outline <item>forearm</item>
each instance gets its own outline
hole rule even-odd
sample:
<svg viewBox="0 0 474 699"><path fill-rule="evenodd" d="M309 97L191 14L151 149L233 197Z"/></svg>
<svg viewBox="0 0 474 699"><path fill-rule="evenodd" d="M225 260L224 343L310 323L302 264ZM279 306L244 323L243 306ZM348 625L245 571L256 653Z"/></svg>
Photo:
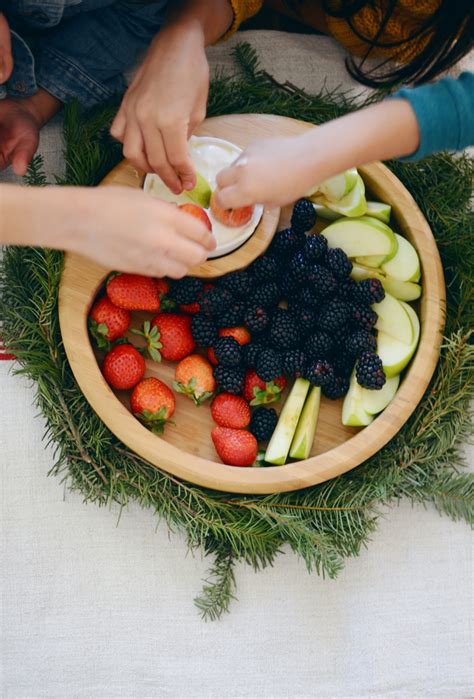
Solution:
<svg viewBox="0 0 474 699"><path fill-rule="evenodd" d="M232 24L234 16L229 0L215 0L211 3L207 0L182 0L175 9L173 9L160 33L180 33L194 31L198 32L202 35L205 46L213 44L223 36Z"/></svg>
<svg viewBox="0 0 474 699"><path fill-rule="evenodd" d="M22 100L23 105L32 113L37 123L39 128L41 128L58 112L63 103L44 89L40 88L33 96Z"/></svg>
<svg viewBox="0 0 474 699"><path fill-rule="evenodd" d="M382 102L349 114L325 124L300 137L301 151L305 153L304 177L320 182L351 167L356 167L374 161L406 156L416 151L420 138L418 123L414 112L408 101L403 99L389 99Z"/></svg>
<svg viewBox="0 0 474 699"><path fill-rule="evenodd" d="M86 190L82 188L58 187L27 187L5 184L0 186L0 245L13 245L47 247L58 249L74 249L75 234L79 232L77 223L88 209L92 190Z"/></svg>

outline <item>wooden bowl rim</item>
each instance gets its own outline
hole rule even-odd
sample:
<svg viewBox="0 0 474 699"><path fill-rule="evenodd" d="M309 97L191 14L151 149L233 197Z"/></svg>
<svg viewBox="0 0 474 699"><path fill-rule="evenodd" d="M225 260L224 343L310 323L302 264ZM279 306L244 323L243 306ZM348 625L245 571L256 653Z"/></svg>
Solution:
<svg viewBox="0 0 474 699"><path fill-rule="evenodd" d="M438 361L445 316L445 289L442 265L431 229L411 195L387 167L378 162L358 168L369 188L381 191L389 198L399 227L409 240L415 241L422 267L423 293L420 301L422 320L419 347L406 372L395 399L371 424L335 448L305 460L281 466L258 468L237 468L203 458L178 448L148 431L120 402L103 378L88 336L87 314L96 292L110 271L75 254L66 254L59 296L59 318L64 345L72 371L87 400L109 429L131 449L156 467L197 485L225 492L260 494L291 491L311 486L342 474L356 467L380 450L398 432L417 406L428 386ZM83 315L69 312L69 302L85 293L89 296L92 287L94 292ZM302 131L312 126L302 121L268 115L257 115L271 122L274 133L282 120L299 127ZM232 122L252 115L230 115L206 120L207 127L212 129L212 122L220 118ZM398 194L404 211L400 210L400 203L392 201L392 193ZM386 191L386 185L391 185L390 194ZM78 338L81 344L80 352L77 348ZM111 172L104 182L110 180Z"/></svg>

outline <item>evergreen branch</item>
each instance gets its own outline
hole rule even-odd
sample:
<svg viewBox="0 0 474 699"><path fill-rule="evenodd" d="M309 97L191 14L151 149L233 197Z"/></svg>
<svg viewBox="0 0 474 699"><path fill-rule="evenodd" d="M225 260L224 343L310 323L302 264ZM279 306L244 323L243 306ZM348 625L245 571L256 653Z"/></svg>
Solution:
<svg viewBox="0 0 474 699"><path fill-rule="evenodd" d="M234 561L232 553L224 551L217 551L215 555L215 561L209 572L204 584L200 595L196 597L194 601L196 606L200 611L202 619L213 621L219 619L223 613L229 611L231 601L236 599L234 592L235 588Z"/></svg>

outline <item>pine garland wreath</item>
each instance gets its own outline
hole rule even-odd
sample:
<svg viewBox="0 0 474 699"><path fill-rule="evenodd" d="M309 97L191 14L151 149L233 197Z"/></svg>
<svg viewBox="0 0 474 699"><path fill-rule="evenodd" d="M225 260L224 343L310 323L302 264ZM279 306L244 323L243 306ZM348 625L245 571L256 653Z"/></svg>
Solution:
<svg viewBox="0 0 474 699"><path fill-rule="evenodd" d="M236 496L192 486L153 466L121 444L94 413L77 386L66 359L60 336L57 303L63 255L56 251L13 247L6 250L0 269L0 313L4 343L16 353L18 372L37 383L36 402L47 421L47 441L55 445L55 462L50 473L61 476L88 501L103 505L113 501L124 507L131 498L150 508L173 530L185 531L189 546L215 558L196 605L205 619L215 619L228 610L235 593L234 565L241 560L258 570L272 563L285 543L304 559L308 570L333 578L340 572L347 557L357 555L375 530L382 507L406 497L413 502L430 503L453 519L473 523L474 480L472 474L459 472L464 463L460 445L470 440L473 433L470 403L474 397L474 305L472 301L474 244L470 197L474 167L469 157L440 154L416 163L387 163L416 199L435 233L444 265L448 294L448 321L440 362L430 387L414 414L394 439L378 453L356 469L329 482L297 492L262 496ZM209 114L267 112L320 123L354 109L355 102L336 92L310 96L288 83L281 85L259 68L256 53L245 43L234 50L241 72L231 80L217 76L210 87ZM109 138L107 128L114 113L114 105L83 115L75 104L66 110L64 127L66 174L57 184L95 185L120 158L120 151ZM40 156L35 157L27 178L28 185L46 185Z"/></svg>

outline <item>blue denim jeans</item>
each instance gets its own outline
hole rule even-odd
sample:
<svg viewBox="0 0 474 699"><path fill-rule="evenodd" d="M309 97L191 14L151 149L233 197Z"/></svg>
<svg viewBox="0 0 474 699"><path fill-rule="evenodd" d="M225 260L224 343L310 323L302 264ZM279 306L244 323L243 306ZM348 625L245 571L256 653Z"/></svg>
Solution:
<svg viewBox="0 0 474 699"><path fill-rule="evenodd" d="M7 17L12 33L13 73L8 81L0 87L0 96L25 97L33 95L40 86L63 102L76 98L87 108L123 92L125 85L123 73L147 47L164 21L168 0L143 1L134 0L0 0L0 10Z"/></svg>

